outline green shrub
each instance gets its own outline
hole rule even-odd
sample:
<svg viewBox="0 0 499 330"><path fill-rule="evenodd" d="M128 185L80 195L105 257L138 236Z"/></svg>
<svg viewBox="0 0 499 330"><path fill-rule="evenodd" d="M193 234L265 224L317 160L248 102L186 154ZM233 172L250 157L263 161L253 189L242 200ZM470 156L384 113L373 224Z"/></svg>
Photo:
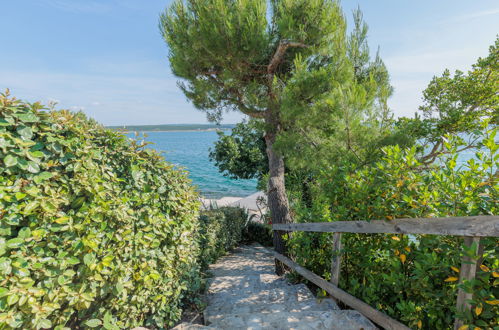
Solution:
<svg viewBox="0 0 499 330"><path fill-rule="evenodd" d="M458 163L459 138L448 137L445 147L448 153L441 157L436 165L426 168L419 163L414 149L402 150L396 146L384 149L385 157L374 166L360 169L349 168L349 164L325 171L309 186L313 196L312 205L305 205L297 192L293 199L297 221L304 222L388 219L403 218L492 215L499 214L499 196L497 171L499 163L499 147L495 139L497 129L489 127L481 137L482 145L475 158L463 163ZM455 309L462 246L462 238L450 236L418 235L386 235L344 234L342 241L344 248L343 252L340 287L374 307L386 313L413 328L436 329L452 328L456 313L472 329L476 327L491 328L499 323L498 287L499 283L499 248L496 237L482 239L484 251L483 266L477 269L476 281L465 283L462 287L474 293L472 313L464 315L457 313ZM289 243L290 250L300 264L325 277L330 278L331 248L331 234L293 233Z"/></svg>
<svg viewBox="0 0 499 330"><path fill-rule="evenodd" d="M185 173L176 170L155 152L117 132L105 129L80 113L75 114L64 111L44 111L40 105L24 103L1 94L0 102L0 328L81 328L94 327L110 329L118 328L131 328L138 325L167 327L180 317L180 299L199 286L198 245L198 199Z"/></svg>
<svg viewBox="0 0 499 330"><path fill-rule="evenodd" d="M243 241L249 243L255 242L260 244L264 246L273 246L273 232L271 226L267 224L256 222L250 221L244 229L243 236Z"/></svg>
<svg viewBox="0 0 499 330"><path fill-rule="evenodd" d="M244 209L236 207L222 207L217 209L202 211L200 218L200 232L201 236L200 243L201 252L199 262L204 267L213 262L218 258L222 256L235 247L242 239L242 235L247 218L247 214Z"/></svg>

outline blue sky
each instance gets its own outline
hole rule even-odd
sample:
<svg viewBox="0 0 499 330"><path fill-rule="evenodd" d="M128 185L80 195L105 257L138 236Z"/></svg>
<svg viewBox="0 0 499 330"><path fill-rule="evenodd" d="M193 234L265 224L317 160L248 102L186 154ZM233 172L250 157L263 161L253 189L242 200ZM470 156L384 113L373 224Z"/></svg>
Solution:
<svg viewBox="0 0 499 330"><path fill-rule="evenodd" d="M57 101L60 107L83 111L106 125L186 123L206 123L205 115L192 106L176 86L177 79L170 73L166 47L158 31L158 15L171 2L167 0L23 0L5 1L1 5L2 15L0 22L0 89L10 88L15 96L31 101ZM468 70L479 56L485 56L499 31L499 2L495 0L448 0L430 1L362 0L354 1L342 0L343 7L349 20L351 11L359 5L370 28L369 39L373 50L380 46L382 56L389 70L396 91L389 104L396 115L412 116L421 102L421 92L433 76L441 73L446 68ZM240 121L242 117L236 113L226 114L224 123L234 123Z"/></svg>

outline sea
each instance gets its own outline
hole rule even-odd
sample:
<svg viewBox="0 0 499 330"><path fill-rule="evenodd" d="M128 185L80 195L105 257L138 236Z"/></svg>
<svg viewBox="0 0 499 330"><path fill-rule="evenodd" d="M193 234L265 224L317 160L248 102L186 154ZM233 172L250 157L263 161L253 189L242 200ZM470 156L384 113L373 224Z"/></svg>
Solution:
<svg viewBox="0 0 499 330"><path fill-rule="evenodd" d="M139 133L139 137L145 135L144 139L151 143L148 147L153 148L162 153L167 161L174 164L177 167L188 171L188 175L199 192L206 198L218 199L225 196L244 197L251 195L257 191L256 187L257 183L256 179L250 180L231 179L223 175L209 158L209 152L210 148L214 148L214 144L218 139L218 133L214 130L194 130L190 131L155 131ZM457 161L458 165L464 165L468 160L475 157L474 152L466 151L460 154ZM137 138L134 133L129 133L128 136ZM229 128L226 132L230 132Z"/></svg>
<svg viewBox="0 0 499 330"><path fill-rule="evenodd" d="M244 197L248 196L256 192L257 179L247 180L231 179L222 175L214 164L209 159L209 149L214 147L214 143L218 140L218 136L217 132L213 130L207 131L172 131L150 132L140 133L139 137L146 133L145 140L152 143L148 147L153 148L162 153L166 160L178 167L188 171L189 177L197 188L201 195L207 198L217 199L225 196ZM127 134L131 137L135 137L135 134Z"/></svg>

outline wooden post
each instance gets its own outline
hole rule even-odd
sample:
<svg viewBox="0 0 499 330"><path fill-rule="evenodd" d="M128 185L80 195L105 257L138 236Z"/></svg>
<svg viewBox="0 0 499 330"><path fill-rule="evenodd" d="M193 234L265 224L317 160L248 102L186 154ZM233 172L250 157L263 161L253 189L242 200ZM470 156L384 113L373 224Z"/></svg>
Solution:
<svg viewBox="0 0 499 330"><path fill-rule="evenodd" d="M341 264L341 233L336 232L334 233L333 234L333 252L331 268L331 279L330 281L333 285L338 286L340 274Z"/></svg>
<svg viewBox="0 0 499 330"><path fill-rule="evenodd" d="M476 268L477 259L475 259L465 255L462 260L460 271L460 278L459 283L461 284L465 280L469 281L475 278L477 267ZM471 311L471 306L468 300L472 300L474 294L465 292L463 289L459 289L457 297L456 310L459 312ZM480 237L464 237L464 245L469 249L475 242L477 247L480 245ZM454 328L456 330L463 325L463 322L456 317L455 319ZM478 259L482 258L479 254Z"/></svg>

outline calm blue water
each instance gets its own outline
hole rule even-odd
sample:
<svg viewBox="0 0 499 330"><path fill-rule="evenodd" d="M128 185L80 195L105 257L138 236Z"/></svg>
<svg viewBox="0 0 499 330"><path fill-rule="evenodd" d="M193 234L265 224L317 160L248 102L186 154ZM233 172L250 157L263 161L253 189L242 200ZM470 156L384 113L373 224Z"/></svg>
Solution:
<svg viewBox="0 0 499 330"><path fill-rule="evenodd" d="M148 146L163 153L167 161L185 169L190 173L189 176L203 196L210 198L219 198L225 196L239 196L244 197L256 192L256 180L236 180L227 178L223 176L209 159L209 148L213 148L214 142L218 140L218 134L214 131L181 131L179 132L169 131L167 132L147 132L147 136L144 140L155 143ZM129 134L129 136L134 136L134 134Z"/></svg>
<svg viewBox="0 0 499 330"><path fill-rule="evenodd" d="M147 132L146 140L153 143L149 147L153 148L163 153L167 161L184 168L189 172L189 176L203 196L210 198L219 198L225 196L239 196L244 197L256 192L256 180L236 180L227 178L223 176L209 159L209 150L219 138L215 131L169 131L167 132ZM458 164L463 165L469 159L474 157L474 152L467 151L460 154L458 160ZM127 134L132 138L135 134Z"/></svg>

